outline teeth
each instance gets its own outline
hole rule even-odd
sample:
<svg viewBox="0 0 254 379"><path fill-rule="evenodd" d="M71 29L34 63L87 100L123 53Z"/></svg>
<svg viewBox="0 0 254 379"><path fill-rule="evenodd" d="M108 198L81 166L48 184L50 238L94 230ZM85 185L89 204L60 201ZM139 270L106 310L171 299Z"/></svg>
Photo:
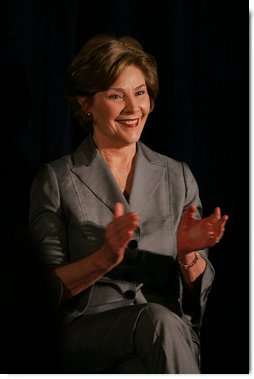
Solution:
<svg viewBox="0 0 254 379"><path fill-rule="evenodd" d="M122 120L118 122L129 125L132 125L137 123L137 120Z"/></svg>

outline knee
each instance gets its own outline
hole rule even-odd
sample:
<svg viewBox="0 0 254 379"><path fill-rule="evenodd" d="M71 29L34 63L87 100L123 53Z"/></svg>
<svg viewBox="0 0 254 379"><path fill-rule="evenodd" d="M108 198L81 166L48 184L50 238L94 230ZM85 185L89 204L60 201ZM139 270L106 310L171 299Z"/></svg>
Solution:
<svg viewBox="0 0 254 379"><path fill-rule="evenodd" d="M176 314L165 307L154 303L149 303L143 308L138 321L135 336L135 346L137 353L145 362L151 373L199 373L198 362L198 351L193 343L190 329L188 325Z"/></svg>
<svg viewBox="0 0 254 379"><path fill-rule="evenodd" d="M186 334L186 332L189 333L188 327L184 321L176 314L167 308L159 304L153 303L148 303L144 308L142 314L142 318L145 326L149 325L158 332L171 333L171 335L173 330L177 333Z"/></svg>
<svg viewBox="0 0 254 379"><path fill-rule="evenodd" d="M152 321L157 322L173 322L182 321L180 317L178 316L173 312L164 306L154 303L148 303L144 309L144 312Z"/></svg>
<svg viewBox="0 0 254 379"><path fill-rule="evenodd" d="M167 317L168 313L172 313L169 309L164 306L161 305L156 303L147 303L144 309L145 311L146 312L153 317L158 317L160 318Z"/></svg>

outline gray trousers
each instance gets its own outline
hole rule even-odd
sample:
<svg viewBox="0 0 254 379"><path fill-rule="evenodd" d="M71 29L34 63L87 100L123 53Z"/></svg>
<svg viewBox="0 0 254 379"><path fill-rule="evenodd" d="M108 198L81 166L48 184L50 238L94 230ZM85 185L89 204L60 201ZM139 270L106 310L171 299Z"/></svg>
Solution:
<svg viewBox="0 0 254 379"><path fill-rule="evenodd" d="M126 306L94 314L84 315L75 320L65 329L62 342L64 369L66 373L140 373L151 373L155 374L172 373L187 374L200 373L198 362L199 348L192 338L190 330L186 323L178 316L163 306L153 303Z"/></svg>

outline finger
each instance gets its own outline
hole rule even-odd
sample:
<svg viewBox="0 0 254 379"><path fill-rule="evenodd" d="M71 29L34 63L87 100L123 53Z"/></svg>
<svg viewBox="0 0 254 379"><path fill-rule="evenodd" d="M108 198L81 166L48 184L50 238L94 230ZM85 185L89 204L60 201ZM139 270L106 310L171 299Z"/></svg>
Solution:
<svg viewBox="0 0 254 379"><path fill-rule="evenodd" d="M131 220L131 219L126 223L118 222L112 223L108 226L107 231L107 237L110 244L114 249L119 249L125 247L129 241L133 234L138 224L137 220Z"/></svg>
<svg viewBox="0 0 254 379"><path fill-rule="evenodd" d="M213 246L218 243L219 243L222 238L224 234L225 229L225 225L229 217L226 215L224 215L216 221L214 218L213 224L214 227L208 234L211 241L211 246ZM215 210L213 215L217 216L215 217L220 217L220 209L217 207ZM212 224L208 224L211 225L213 225Z"/></svg>
<svg viewBox="0 0 254 379"><path fill-rule="evenodd" d="M214 210L214 213L213 214L215 218L215 220L219 220L221 217L221 212L220 207L216 207Z"/></svg>
<svg viewBox="0 0 254 379"><path fill-rule="evenodd" d="M193 219L197 211L197 207L193 204L189 206L188 207L185 211L183 215L188 218Z"/></svg>
<svg viewBox="0 0 254 379"><path fill-rule="evenodd" d="M223 237L225 230L224 224L220 224L220 225L217 229L215 233L215 235L216 243L220 241L219 240Z"/></svg>
<svg viewBox="0 0 254 379"><path fill-rule="evenodd" d="M118 234L123 230L134 230L137 228L139 221L139 217L136 213L132 212L130 213L125 214L122 216L118 215L120 216L114 218L108 225L107 228L111 231L117 235Z"/></svg>
<svg viewBox="0 0 254 379"><path fill-rule="evenodd" d="M225 228L225 225L227 221L228 218L226 217L225 217L221 218L221 220L219 222L219 226L218 224L219 230L223 230L224 232Z"/></svg>
<svg viewBox="0 0 254 379"><path fill-rule="evenodd" d="M210 226L214 226L218 221L219 219L220 221L221 216L221 212L219 207L217 207L213 210L215 211L209 216L208 216L206 220L207 220L207 224Z"/></svg>
<svg viewBox="0 0 254 379"><path fill-rule="evenodd" d="M223 225L225 225L229 218L229 216L228 215L224 215L221 220Z"/></svg>
<svg viewBox="0 0 254 379"><path fill-rule="evenodd" d="M217 221L216 225L215 226L216 230L220 232L223 231L223 233L225 229L225 225L228 219L228 216L226 215L222 217L221 218L221 219Z"/></svg>
<svg viewBox="0 0 254 379"><path fill-rule="evenodd" d="M134 231L132 231L130 230L125 233L119 236L117 243L122 247L126 247L126 246L129 242L131 238L133 235Z"/></svg>
<svg viewBox="0 0 254 379"><path fill-rule="evenodd" d="M120 217L120 216L124 215L124 207L122 203L118 202L116 202L114 208L114 218Z"/></svg>

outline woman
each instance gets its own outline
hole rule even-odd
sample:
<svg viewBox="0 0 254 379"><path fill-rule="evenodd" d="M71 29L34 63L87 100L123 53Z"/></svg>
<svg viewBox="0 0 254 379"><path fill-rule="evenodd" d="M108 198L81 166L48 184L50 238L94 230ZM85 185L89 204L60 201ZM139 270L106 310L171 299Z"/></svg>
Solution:
<svg viewBox="0 0 254 379"><path fill-rule="evenodd" d="M89 40L73 60L68 68L66 78L66 93L75 114L84 126L91 127L91 133L73 153L41 167L34 181L31 192L30 227L34 243L60 289L58 300L62 319L61 342L65 372L90 373L116 372L129 373L199 373L199 332L208 294L213 281L214 271L209 261L207 248L220 241L228 216L221 216L218 206L209 217L201 219L201 208L196 181L186 163L177 161L153 151L139 141L148 116L153 109L158 90L156 62L152 56L144 52L138 41L129 37L119 38L107 35L99 35Z"/></svg>

